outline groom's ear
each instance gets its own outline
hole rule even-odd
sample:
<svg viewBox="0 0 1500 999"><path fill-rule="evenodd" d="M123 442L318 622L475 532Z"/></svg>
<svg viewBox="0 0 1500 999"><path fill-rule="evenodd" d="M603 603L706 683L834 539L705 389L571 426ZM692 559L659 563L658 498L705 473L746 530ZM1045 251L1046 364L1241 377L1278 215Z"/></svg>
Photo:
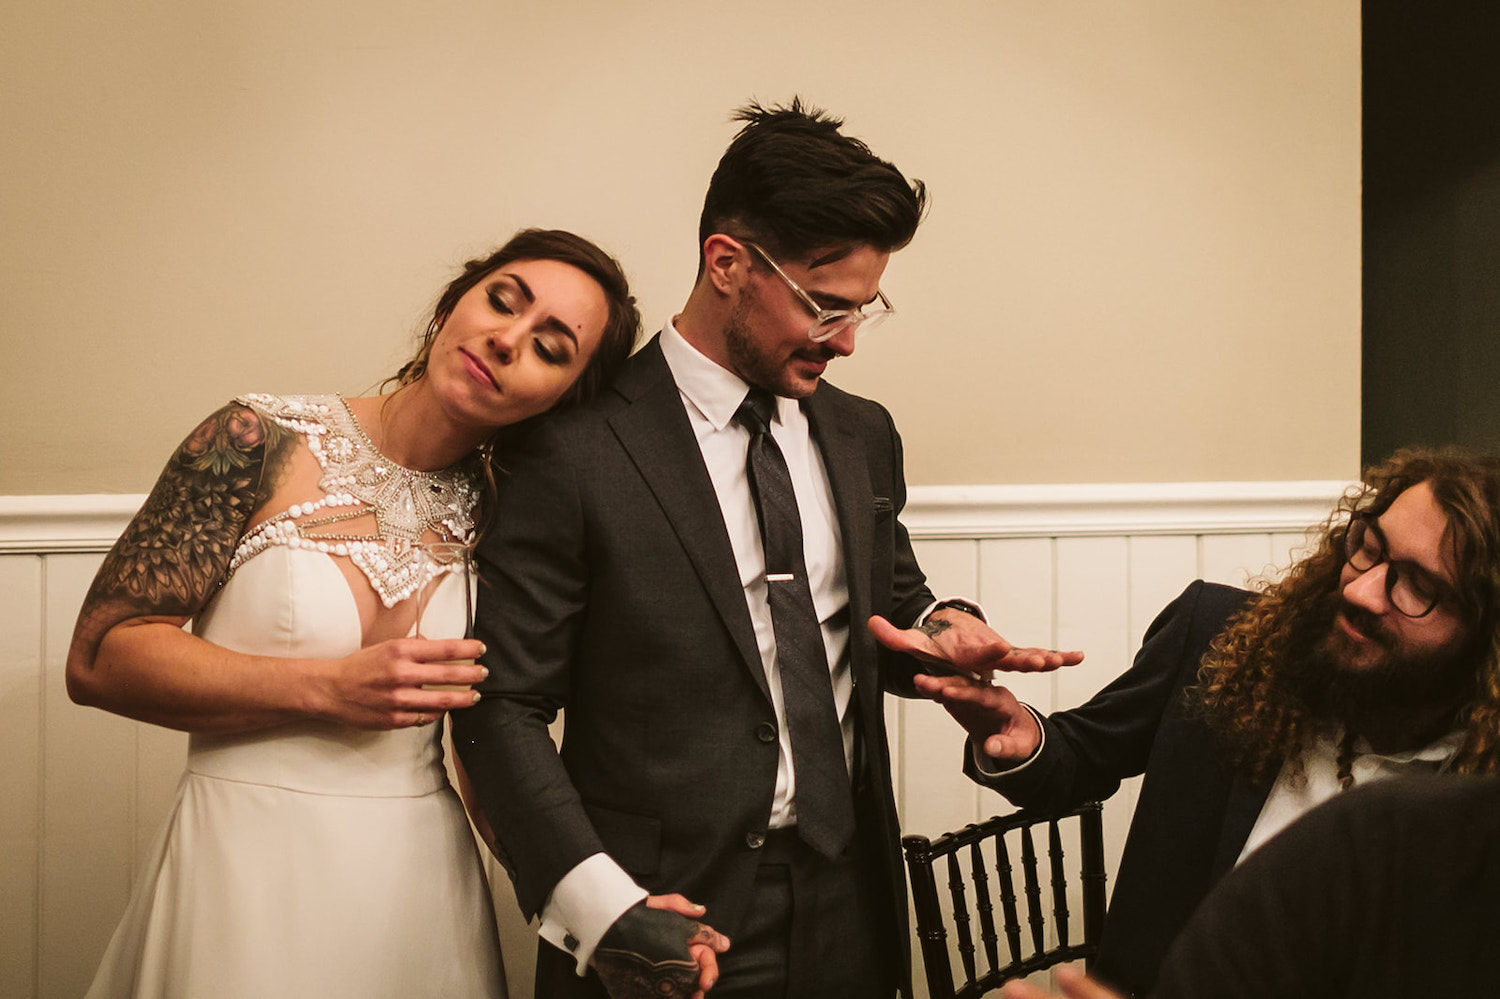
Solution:
<svg viewBox="0 0 1500 999"><path fill-rule="evenodd" d="M703 246L704 275L715 290L721 295L732 296L737 285L742 282L749 268L748 251L741 243L722 233L714 233L706 239Z"/></svg>

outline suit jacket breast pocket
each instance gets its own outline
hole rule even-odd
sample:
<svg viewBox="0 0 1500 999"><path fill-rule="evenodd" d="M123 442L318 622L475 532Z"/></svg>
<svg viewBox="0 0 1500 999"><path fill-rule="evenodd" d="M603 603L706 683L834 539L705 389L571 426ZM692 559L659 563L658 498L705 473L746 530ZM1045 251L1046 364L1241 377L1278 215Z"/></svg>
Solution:
<svg viewBox="0 0 1500 999"><path fill-rule="evenodd" d="M874 495L870 558L871 592L874 605L872 609L877 613L884 613L889 606L893 582L893 557L895 524L896 520L892 501L888 496Z"/></svg>

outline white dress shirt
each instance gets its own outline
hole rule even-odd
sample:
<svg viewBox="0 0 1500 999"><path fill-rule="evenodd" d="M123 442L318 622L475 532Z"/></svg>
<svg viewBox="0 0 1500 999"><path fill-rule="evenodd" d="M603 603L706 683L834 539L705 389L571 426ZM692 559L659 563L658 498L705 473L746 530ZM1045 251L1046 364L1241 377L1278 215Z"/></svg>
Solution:
<svg viewBox="0 0 1500 999"><path fill-rule="evenodd" d="M1338 737L1314 738L1302 756L1304 780L1293 776L1291 761L1283 766L1237 860L1236 866L1263 844L1314 807L1333 798L1340 790L1337 773ZM1374 752L1362 737L1353 744L1356 754L1350 767L1354 787L1399 776L1446 771L1466 735L1459 729L1420 749L1383 754Z"/></svg>
<svg viewBox="0 0 1500 999"><path fill-rule="evenodd" d="M717 496L748 607L779 728L779 761L769 828L784 828L795 824L795 778L765 573L765 561L757 514L746 468L750 432L733 419L751 386L699 352L668 323L661 336L662 352L677 384ZM839 529L831 488L821 454L812 440L808 421L797 400L779 397L769 431L787 462L800 516L808 580L830 672L835 707L841 722L847 767L852 766L853 724L848 712L852 691L852 677L847 656L849 636L848 597Z"/></svg>

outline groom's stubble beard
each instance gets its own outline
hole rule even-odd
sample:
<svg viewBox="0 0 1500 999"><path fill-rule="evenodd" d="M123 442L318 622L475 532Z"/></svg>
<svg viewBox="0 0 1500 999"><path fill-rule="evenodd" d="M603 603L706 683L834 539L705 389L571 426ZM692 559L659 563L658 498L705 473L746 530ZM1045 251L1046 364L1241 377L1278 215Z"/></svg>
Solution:
<svg viewBox="0 0 1500 999"><path fill-rule="evenodd" d="M732 369L748 384L767 390L778 396L800 399L812 394L816 386L810 388L799 379L789 374L786 362L777 359L772 351L757 337L750 320L751 312L749 296L743 295L732 305L724 326L724 341ZM832 349L809 340L798 353L829 362L838 356Z"/></svg>

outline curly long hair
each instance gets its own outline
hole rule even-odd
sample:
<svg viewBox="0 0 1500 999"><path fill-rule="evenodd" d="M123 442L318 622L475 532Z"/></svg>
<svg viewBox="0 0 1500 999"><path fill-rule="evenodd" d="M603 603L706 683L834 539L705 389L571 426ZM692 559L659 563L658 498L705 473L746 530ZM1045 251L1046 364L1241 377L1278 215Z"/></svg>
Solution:
<svg viewBox="0 0 1500 999"><path fill-rule="evenodd" d="M1449 522L1444 539L1453 554L1460 612L1472 635L1463 656L1473 669L1456 721L1466 734L1450 768L1461 773L1500 771L1500 456L1453 449L1421 450L1403 450L1366 473L1364 485L1348 491L1323 526L1308 554L1279 581L1268 584L1213 642L1189 697L1222 741L1232 762L1260 787L1271 784L1289 759L1300 765L1301 750L1312 736L1330 734L1329 718L1318 707L1318 696L1328 684L1330 670L1319 652L1340 607L1345 532L1355 512L1379 517L1405 489L1426 482ZM1353 733L1347 733L1340 758L1351 756Z"/></svg>

